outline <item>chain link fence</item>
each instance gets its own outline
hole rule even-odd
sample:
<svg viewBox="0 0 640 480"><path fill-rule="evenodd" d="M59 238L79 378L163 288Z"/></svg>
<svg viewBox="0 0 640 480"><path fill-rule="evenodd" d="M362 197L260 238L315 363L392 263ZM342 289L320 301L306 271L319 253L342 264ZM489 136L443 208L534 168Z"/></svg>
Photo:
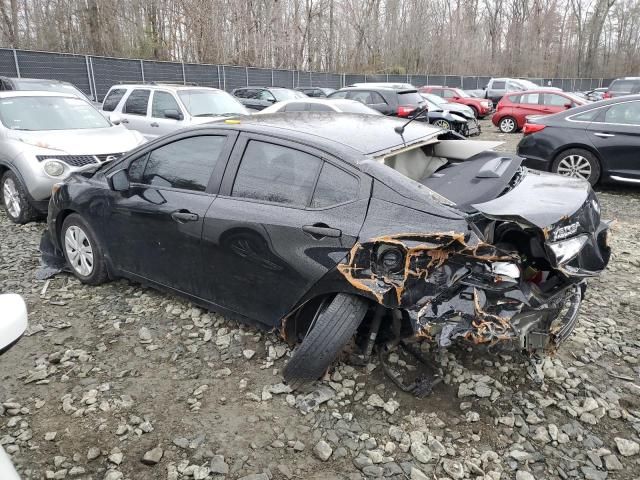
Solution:
<svg viewBox="0 0 640 480"><path fill-rule="evenodd" d="M394 74L341 74L222 65L156 61L22 50L0 48L0 71L3 76L54 79L70 82L98 101L102 100L111 86L118 83L159 82L190 84L219 88L230 91L236 88L248 86L277 86L291 88L311 86L338 88L355 83L372 82L386 82L409 83L416 86L429 85L445 85L469 90L482 89L488 82L491 76L468 76L413 74L406 75ZM591 78L529 78L538 85L559 87L566 91L585 91L609 85L613 79Z"/></svg>

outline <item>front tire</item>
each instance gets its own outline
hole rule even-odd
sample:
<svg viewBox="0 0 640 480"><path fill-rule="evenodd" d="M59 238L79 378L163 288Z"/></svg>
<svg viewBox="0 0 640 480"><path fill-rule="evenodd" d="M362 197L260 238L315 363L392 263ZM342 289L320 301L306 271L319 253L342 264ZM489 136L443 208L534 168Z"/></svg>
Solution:
<svg viewBox="0 0 640 480"><path fill-rule="evenodd" d="M452 130L450 122L444 119L439 119L435 121L434 121L433 125L443 129L446 130Z"/></svg>
<svg viewBox="0 0 640 480"><path fill-rule="evenodd" d="M499 128L502 133L515 133L518 128L516 120L512 117L507 116L501 119L498 125Z"/></svg>
<svg viewBox="0 0 640 480"><path fill-rule="evenodd" d="M74 275L83 283L91 285L97 285L105 282L108 277L106 265L104 259L103 252L92 230L80 215L76 214L72 214L64 219L61 231L61 243L64 254L68 264L71 268Z"/></svg>
<svg viewBox="0 0 640 480"><path fill-rule="evenodd" d="M11 221L17 224L26 224L38 217L38 212L31 204L28 198L26 187L24 185L15 173L11 171L7 171L2 177L1 182L2 201L7 215Z"/></svg>
<svg viewBox="0 0 640 480"><path fill-rule="evenodd" d="M582 178L586 180L593 186L598 182L601 174L601 170L600 163L596 156L590 151L583 149L569 149L557 155L552 165L552 172L562 175L571 177Z"/></svg>
<svg viewBox="0 0 640 480"><path fill-rule="evenodd" d="M283 376L291 388L295 390L311 383L321 377L336 357L353 336L364 317L369 307L369 301L361 297L355 295L339 293L333 299L323 310L322 305L307 334L300 345L295 351L283 371Z"/></svg>

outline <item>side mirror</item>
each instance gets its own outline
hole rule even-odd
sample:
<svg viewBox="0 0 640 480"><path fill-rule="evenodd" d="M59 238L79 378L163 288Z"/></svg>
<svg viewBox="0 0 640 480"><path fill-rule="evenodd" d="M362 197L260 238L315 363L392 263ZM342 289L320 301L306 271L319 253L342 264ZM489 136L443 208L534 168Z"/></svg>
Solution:
<svg viewBox="0 0 640 480"><path fill-rule="evenodd" d="M117 125L121 124L122 120L120 116L120 115L111 113L108 118L109 120L113 125Z"/></svg>
<svg viewBox="0 0 640 480"><path fill-rule="evenodd" d="M184 116L178 110L174 109L166 109L168 110L164 110L164 114L165 118L167 118L177 120L183 120Z"/></svg>
<svg viewBox="0 0 640 480"><path fill-rule="evenodd" d="M22 297L16 294L5 294L0 296L0 312L2 312L0 320L0 355L6 351L18 341L25 331L27 327L27 311L26 306Z"/></svg>
<svg viewBox="0 0 640 480"><path fill-rule="evenodd" d="M571 103L568 103L564 104L564 106L567 110L568 109L572 108L572 104Z"/></svg>
<svg viewBox="0 0 640 480"><path fill-rule="evenodd" d="M488 85L485 85L483 88L483 90L487 90L488 89Z"/></svg>
<svg viewBox="0 0 640 480"><path fill-rule="evenodd" d="M115 191L127 191L130 187L130 183L127 172L127 171L123 169L117 171L108 177L108 182L111 189Z"/></svg>

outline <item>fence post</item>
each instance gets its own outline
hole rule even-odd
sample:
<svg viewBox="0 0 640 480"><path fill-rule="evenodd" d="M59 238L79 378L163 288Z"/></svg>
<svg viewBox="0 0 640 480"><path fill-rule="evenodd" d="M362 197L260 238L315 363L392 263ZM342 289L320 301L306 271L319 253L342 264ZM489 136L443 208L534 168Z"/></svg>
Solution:
<svg viewBox="0 0 640 480"><path fill-rule="evenodd" d="M85 62L87 74L89 85L90 94L93 100L97 102L97 95L95 94L92 82L90 67L89 62L89 58L86 54L85 57Z"/></svg>
<svg viewBox="0 0 640 480"><path fill-rule="evenodd" d="M185 66L183 61L181 62L182 72L183 80L183 84L186 85L186 81Z"/></svg>
<svg viewBox="0 0 640 480"><path fill-rule="evenodd" d="M226 92L226 75L225 66L223 65L222 64L223 81L223 88Z"/></svg>
<svg viewBox="0 0 640 480"><path fill-rule="evenodd" d="M141 72L142 79L142 83L145 83L145 79L144 70L143 60L141 58L140 62Z"/></svg>
<svg viewBox="0 0 640 480"><path fill-rule="evenodd" d="M220 65L217 65L217 73L218 87L220 90L221 86L221 80L220 69Z"/></svg>
<svg viewBox="0 0 640 480"><path fill-rule="evenodd" d="M272 67L271 72L271 86L274 86L274 71Z"/></svg>
<svg viewBox="0 0 640 480"><path fill-rule="evenodd" d="M14 47L13 52L14 60L17 76L19 78L21 78L20 70L19 65L16 49Z"/></svg>
<svg viewBox="0 0 640 480"><path fill-rule="evenodd" d="M249 86L249 82L248 67L245 67L246 86L248 87Z"/></svg>

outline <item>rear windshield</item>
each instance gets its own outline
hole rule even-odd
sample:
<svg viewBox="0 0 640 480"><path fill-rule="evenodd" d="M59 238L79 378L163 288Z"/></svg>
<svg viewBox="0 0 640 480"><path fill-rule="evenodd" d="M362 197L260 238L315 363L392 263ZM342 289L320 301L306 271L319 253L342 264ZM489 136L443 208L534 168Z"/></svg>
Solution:
<svg viewBox="0 0 640 480"><path fill-rule="evenodd" d="M615 80L609 88L609 91L616 92L624 92L629 93L634 92L640 90L640 80Z"/></svg>
<svg viewBox="0 0 640 480"><path fill-rule="evenodd" d="M10 129L30 131L105 128L112 126L104 116L87 102L78 98L64 97L13 97L0 100L0 120L4 126Z"/></svg>
<svg viewBox="0 0 640 480"><path fill-rule="evenodd" d="M398 92L399 104L404 105L418 105L424 101L423 97L416 91L411 91L407 92Z"/></svg>

